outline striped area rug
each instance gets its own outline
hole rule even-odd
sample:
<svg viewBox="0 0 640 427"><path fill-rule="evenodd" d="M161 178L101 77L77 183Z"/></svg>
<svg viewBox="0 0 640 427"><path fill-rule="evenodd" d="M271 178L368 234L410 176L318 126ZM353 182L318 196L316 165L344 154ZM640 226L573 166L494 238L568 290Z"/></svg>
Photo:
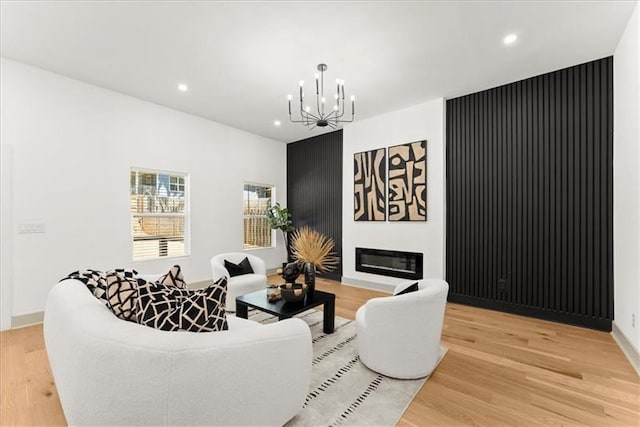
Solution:
<svg viewBox="0 0 640 427"><path fill-rule="evenodd" d="M397 423L415 395L428 378L413 380L400 380L390 378L369 370L360 362L357 351L355 322L336 316L334 334L325 334L322 330L322 312L310 310L297 316L309 324L312 333L313 353L311 385L302 411L285 425L290 426L337 426L341 425L376 426L393 426ZM249 314L249 319L263 323L278 321L275 317L253 309ZM447 350L441 347L441 361Z"/></svg>

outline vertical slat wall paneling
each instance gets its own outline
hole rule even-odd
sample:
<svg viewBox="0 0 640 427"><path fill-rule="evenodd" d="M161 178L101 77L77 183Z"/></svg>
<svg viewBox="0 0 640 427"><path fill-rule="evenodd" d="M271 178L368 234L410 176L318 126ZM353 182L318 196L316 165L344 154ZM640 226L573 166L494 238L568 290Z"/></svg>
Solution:
<svg viewBox="0 0 640 427"><path fill-rule="evenodd" d="M333 132L287 144L287 206L292 214L295 228L306 225L334 239L336 253L342 260L342 195L343 143L342 130ZM322 275L340 281L342 274L342 261L333 272Z"/></svg>
<svg viewBox="0 0 640 427"><path fill-rule="evenodd" d="M613 102L613 58L609 57L447 101L446 191L447 215L446 275L450 286L449 300L453 301L610 331L613 314L612 204Z"/></svg>

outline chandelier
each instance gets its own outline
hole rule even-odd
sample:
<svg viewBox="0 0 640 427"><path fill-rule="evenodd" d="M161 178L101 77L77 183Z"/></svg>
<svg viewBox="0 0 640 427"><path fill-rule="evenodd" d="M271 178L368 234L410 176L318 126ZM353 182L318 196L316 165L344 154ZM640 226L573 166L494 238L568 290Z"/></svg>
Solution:
<svg viewBox="0 0 640 427"><path fill-rule="evenodd" d="M324 94L325 90L324 81L324 73L327 69L327 64L319 64L315 76L316 106L314 111L309 105L304 106L304 81L299 81L299 86L300 118L293 118L291 108L292 95L288 95L289 118L291 122L304 124L312 129L316 127L324 127L329 126L335 130L339 123L353 122L355 111L355 96L350 96L351 106L351 119L344 119L345 101L344 80L336 79L336 90L333 95L334 101L332 106L328 105L333 101L326 99Z"/></svg>

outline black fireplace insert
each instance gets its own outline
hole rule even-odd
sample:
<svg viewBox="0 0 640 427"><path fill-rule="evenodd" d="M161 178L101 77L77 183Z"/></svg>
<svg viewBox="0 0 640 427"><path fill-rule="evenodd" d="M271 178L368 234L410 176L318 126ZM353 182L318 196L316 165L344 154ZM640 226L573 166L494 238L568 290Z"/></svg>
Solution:
<svg viewBox="0 0 640 427"><path fill-rule="evenodd" d="M418 280L423 278L423 254L419 253L390 250L385 250L366 248L356 248L356 271L369 273L393 277Z"/></svg>

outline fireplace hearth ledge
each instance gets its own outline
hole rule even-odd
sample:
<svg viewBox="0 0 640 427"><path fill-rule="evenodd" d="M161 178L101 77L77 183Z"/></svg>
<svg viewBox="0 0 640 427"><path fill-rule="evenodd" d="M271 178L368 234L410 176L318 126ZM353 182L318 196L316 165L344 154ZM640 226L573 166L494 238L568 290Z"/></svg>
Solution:
<svg viewBox="0 0 640 427"><path fill-rule="evenodd" d="M383 283L372 281L366 280L347 277L343 276L341 279L341 284L354 287L367 289L376 290L392 294L398 284L407 282L407 279L385 278L396 283Z"/></svg>

